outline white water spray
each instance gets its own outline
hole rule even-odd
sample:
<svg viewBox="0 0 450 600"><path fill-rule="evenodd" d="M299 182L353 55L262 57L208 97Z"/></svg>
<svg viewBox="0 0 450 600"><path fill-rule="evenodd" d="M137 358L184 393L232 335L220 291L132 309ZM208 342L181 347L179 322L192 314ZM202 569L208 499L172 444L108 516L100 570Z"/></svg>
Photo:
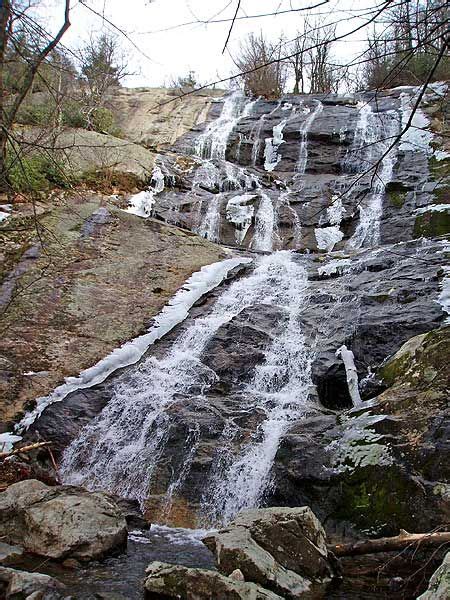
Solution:
<svg viewBox="0 0 450 600"><path fill-rule="evenodd" d="M293 422L302 417L308 407L308 398L312 384L311 377L312 354L307 347L302 330L301 315L305 305L305 296L308 284L306 270L300 262L296 262L290 251L281 251L270 256L279 264L278 273L282 275L279 282L280 292L276 305L282 309L285 315L281 332L273 340L266 351L264 362L256 367L254 378L245 388L244 397L249 398L253 408L263 411L265 416L250 442L244 445L224 468L212 473L211 481L203 500L203 508L207 518L214 523L227 523L242 509L259 505L270 484L270 472L280 441Z"/></svg>

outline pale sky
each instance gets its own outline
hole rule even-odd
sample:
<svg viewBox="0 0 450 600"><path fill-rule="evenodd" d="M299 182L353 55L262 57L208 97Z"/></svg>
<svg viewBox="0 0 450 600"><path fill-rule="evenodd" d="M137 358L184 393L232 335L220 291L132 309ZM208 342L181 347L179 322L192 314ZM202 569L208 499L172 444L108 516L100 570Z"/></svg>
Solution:
<svg viewBox="0 0 450 600"><path fill-rule="evenodd" d="M130 86L147 86L152 87L168 84L173 76L184 75L190 70L195 71L199 80L204 83L227 77L233 73L233 63L227 51L223 56L222 51L231 22L175 26L198 20L231 19L236 9L237 0L136 0L86 0L87 4L128 34L129 40L120 36L132 70L138 74L128 77L124 84ZM275 40L282 34L288 39L293 38L303 19L302 12L281 13L292 8L297 9L318 4L321 0L241 0L240 16L277 12L281 14L260 18L236 20L228 47L231 54L235 55L239 47L239 42L251 32L258 33L261 29L268 38ZM322 15L330 22L340 21L337 30L338 35L354 29L363 22L357 15L362 15L377 5L376 0L331 0L326 4L309 11L313 15ZM77 0L73 0L71 15L72 26L63 38L64 44L76 50L92 31L99 32L104 27L111 29L101 18L93 14ZM334 54L343 63L363 50L367 32L361 30L345 41L335 45ZM64 0L43 0L40 11L49 16L48 26L54 28L62 17Z"/></svg>

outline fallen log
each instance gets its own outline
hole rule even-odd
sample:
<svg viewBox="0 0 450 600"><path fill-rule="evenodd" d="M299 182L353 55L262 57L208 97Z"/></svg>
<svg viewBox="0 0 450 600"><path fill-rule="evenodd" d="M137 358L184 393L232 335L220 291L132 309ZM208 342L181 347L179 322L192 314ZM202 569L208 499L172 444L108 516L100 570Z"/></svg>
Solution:
<svg viewBox="0 0 450 600"><path fill-rule="evenodd" d="M52 442L45 441L47 442L38 442L12 450L13 451L0 453L0 460L16 455L29 452L39 448L44 447L51 446Z"/></svg>
<svg viewBox="0 0 450 600"><path fill-rule="evenodd" d="M450 532L436 532L415 534L411 534L402 529L398 536L381 538L347 543L342 544L328 545L328 550L334 553L335 557L350 556L354 556L368 554L401 550L409 546L432 546L450 543Z"/></svg>

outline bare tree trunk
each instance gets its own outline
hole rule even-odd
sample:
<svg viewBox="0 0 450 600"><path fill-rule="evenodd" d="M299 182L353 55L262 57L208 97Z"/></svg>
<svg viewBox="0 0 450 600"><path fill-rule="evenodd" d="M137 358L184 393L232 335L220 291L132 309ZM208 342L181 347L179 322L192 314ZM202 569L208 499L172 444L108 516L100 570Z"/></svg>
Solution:
<svg viewBox="0 0 450 600"><path fill-rule="evenodd" d="M398 536L361 541L343 544L329 545L328 550L332 551L337 557L344 556L352 556L391 551L401 550L409 546L421 547L435 545L442 545L450 543L450 532L440 532L416 534L411 534L401 529L401 533Z"/></svg>
<svg viewBox="0 0 450 600"><path fill-rule="evenodd" d="M9 33L8 29L10 20L11 8L9 0L3 0L0 5L0 129L0 193L4 193L8 191L8 186L6 162L7 132L5 121L5 101L4 78L4 74L5 56Z"/></svg>

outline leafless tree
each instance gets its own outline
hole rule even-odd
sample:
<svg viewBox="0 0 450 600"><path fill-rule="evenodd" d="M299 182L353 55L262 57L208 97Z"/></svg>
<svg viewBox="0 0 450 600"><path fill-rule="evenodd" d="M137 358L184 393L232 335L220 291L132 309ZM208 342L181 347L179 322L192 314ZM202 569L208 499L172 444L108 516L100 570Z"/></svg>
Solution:
<svg viewBox="0 0 450 600"><path fill-rule="evenodd" d="M119 85L124 78L129 75L127 61L125 56L121 50L119 41L117 35L111 34L107 32L103 32L100 36L91 35L87 43L81 48L80 55L80 67L81 75L86 84L86 97L90 110L92 110L102 105L106 95L111 89Z"/></svg>
<svg viewBox="0 0 450 600"><path fill-rule="evenodd" d="M268 98L277 98L283 93L286 80L286 71L285 64L281 59L281 45L272 43L267 40L261 31L260 35L250 34L242 44L241 43L239 54L235 60L235 64L243 74L244 87L247 93L257 96L262 96Z"/></svg>
<svg viewBox="0 0 450 600"><path fill-rule="evenodd" d="M0 192L9 192L7 165L7 147L12 127L18 112L25 100L32 87L40 68L52 52L56 49L64 34L70 26L70 0L64 0L64 13L62 23L56 35L51 35L35 21L29 11L32 7L32 3L24 0L2 0L0 7L0 108L1 118L0 141ZM19 79L16 83L15 93L10 96L5 88L6 63L8 48L12 46L16 49L19 41L27 30L32 36L34 47L33 52L24 57L23 70Z"/></svg>

